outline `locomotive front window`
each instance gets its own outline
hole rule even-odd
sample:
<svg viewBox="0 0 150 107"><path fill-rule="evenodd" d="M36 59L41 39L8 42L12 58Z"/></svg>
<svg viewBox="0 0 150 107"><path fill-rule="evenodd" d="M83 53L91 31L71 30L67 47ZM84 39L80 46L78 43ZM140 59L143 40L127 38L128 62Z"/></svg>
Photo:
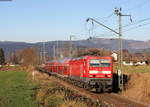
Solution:
<svg viewBox="0 0 150 107"><path fill-rule="evenodd" d="M102 59L98 60L100 59L95 59L97 60L90 60L90 66L93 67L110 67L110 60Z"/></svg>
<svg viewBox="0 0 150 107"><path fill-rule="evenodd" d="M90 66L95 67L99 67L100 65L100 61L98 60L90 60Z"/></svg>
<svg viewBox="0 0 150 107"><path fill-rule="evenodd" d="M101 62L100 67L110 67L110 63L102 63Z"/></svg>

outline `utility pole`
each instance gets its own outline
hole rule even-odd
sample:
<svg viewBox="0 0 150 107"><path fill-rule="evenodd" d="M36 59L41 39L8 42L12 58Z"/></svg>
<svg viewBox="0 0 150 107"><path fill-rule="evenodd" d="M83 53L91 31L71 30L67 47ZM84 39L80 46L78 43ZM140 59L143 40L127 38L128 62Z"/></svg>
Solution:
<svg viewBox="0 0 150 107"><path fill-rule="evenodd" d="M58 60L59 59L58 55L59 57L59 53L58 50L59 52L58 48L59 50L58 45L58 39L56 42L56 59Z"/></svg>
<svg viewBox="0 0 150 107"><path fill-rule="evenodd" d="M56 58L56 54L55 49L56 51L55 45L53 45L53 57L54 61Z"/></svg>
<svg viewBox="0 0 150 107"><path fill-rule="evenodd" d="M70 35L70 58L72 58L72 35Z"/></svg>
<svg viewBox="0 0 150 107"><path fill-rule="evenodd" d="M41 49L40 52L40 66L43 62L43 53Z"/></svg>
<svg viewBox="0 0 150 107"><path fill-rule="evenodd" d="M72 38L76 38L75 37L74 35L70 35L70 58L74 57L73 56L73 49Z"/></svg>
<svg viewBox="0 0 150 107"><path fill-rule="evenodd" d="M118 76L118 85L120 90L123 90L123 75L122 62L122 18L121 9L115 9L115 13L119 18L118 22L119 20L119 54L118 65L119 63L117 72Z"/></svg>
<svg viewBox="0 0 150 107"><path fill-rule="evenodd" d="M104 27L118 35L119 43L119 61L118 64L119 62L118 72L117 70L118 76L118 86L121 92L122 89L123 91L123 78L122 63L122 58L123 60L122 55L123 54L122 47L122 22L121 24L122 20L122 16L129 16L130 18L130 22L131 20L132 22L131 15L123 15L121 12L121 8L119 9L115 9L115 13L119 18L119 32L116 31L107 26L100 22L92 18L90 18L86 19L87 22L91 20L93 25L93 21L94 22Z"/></svg>
<svg viewBox="0 0 150 107"><path fill-rule="evenodd" d="M121 8L117 9L116 7L115 12L115 13L118 17L119 25L119 36L118 34L119 38L119 61L118 65L119 63L118 69L117 73L118 71L118 81L119 89L122 90L123 90L123 82L124 84L123 79L123 68L122 64L123 60L123 50L122 35L122 16L129 16L130 17L130 21L132 22L131 15L125 15L121 13L122 9Z"/></svg>
<svg viewBox="0 0 150 107"><path fill-rule="evenodd" d="M45 42L43 42L43 63L47 62L46 61L46 51L45 46Z"/></svg>

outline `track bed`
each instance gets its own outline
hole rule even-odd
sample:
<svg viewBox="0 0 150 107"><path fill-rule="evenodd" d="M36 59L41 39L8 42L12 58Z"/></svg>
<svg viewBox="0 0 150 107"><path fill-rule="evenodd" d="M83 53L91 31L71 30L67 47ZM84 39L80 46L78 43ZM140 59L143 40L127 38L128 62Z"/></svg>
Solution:
<svg viewBox="0 0 150 107"><path fill-rule="evenodd" d="M104 102L113 107L150 107L149 105L138 101L135 101L135 100L124 97L118 94L112 93L96 93L88 91L82 88L80 88L63 80L62 80L59 78L52 76L49 77L54 79L53 80L57 82L59 84L70 89L71 90L77 91L79 94L92 98L94 100L99 100Z"/></svg>

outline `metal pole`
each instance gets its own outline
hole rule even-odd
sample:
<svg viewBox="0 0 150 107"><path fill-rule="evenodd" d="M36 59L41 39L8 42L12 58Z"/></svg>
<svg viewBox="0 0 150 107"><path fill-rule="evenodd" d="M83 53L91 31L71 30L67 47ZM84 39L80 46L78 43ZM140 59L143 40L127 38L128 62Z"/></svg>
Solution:
<svg viewBox="0 0 150 107"><path fill-rule="evenodd" d="M43 42L43 63L47 62L46 61L46 51L45 46L45 42Z"/></svg>
<svg viewBox="0 0 150 107"><path fill-rule="evenodd" d="M72 36L70 34L70 58L72 58Z"/></svg>
<svg viewBox="0 0 150 107"><path fill-rule="evenodd" d="M57 41L56 44L57 42L56 47L56 56L57 64L58 62L58 39ZM58 69L58 65L59 65L58 63L56 67L56 68L59 73Z"/></svg>
<svg viewBox="0 0 150 107"><path fill-rule="evenodd" d="M56 58L58 61L58 41L57 39L56 46Z"/></svg>
<svg viewBox="0 0 150 107"><path fill-rule="evenodd" d="M118 79L118 83L120 90L123 90L124 86L123 88L123 82L124 84L123 79L123 68L122 64L123 60L123 50L122 35L122 16L126 16L130 17L130 21L132 22L132 20L131 15L125 15L121 13L121 9L122 10L120 7L119 9L115 9L115 13L119 18L119 35L118 33L119 37L119 63L118 74L119 78Z"/></svg>
<svg viewBox="0 0 150 107"><path fill-rule="evenodd" d="M40 55L40 64L43 64L43 53L41 48Z"/></svg>
<svg viewBox="0 0 150 107"><path fill-rule="evenodd" d="M122 48L122 22L121 24L122 20L122 16L123 16L121 12L121 8L119 9L115 9L115 14L118 16L119 20L118 19L119 23L119 32L118 36L119 42L119 54L118 67L118 72L117 70L118 76L118 85L120 90L123 90L123 77L122 64L122 53L123 55Z"/></svg>
<svg viewBox="0 0 150 107"><path fill-rule="evenodd" d="M123 77L122 64L122 56L123 58L122 54L123 56L122 47L122 22L121 24L122 20L121 12L120 10L119 17L119 46L120 52L119 50L120 55L119 62L119 69L121 73L122 74L118 76L121 76L118 78L122 79L120 81L120 89L123 90Z"/></svg>
<svg viewBox="0 0 150 107"><path fill-rule="evenodd" d="M55 61L56 56L55 49L55 44L53 47L53 58Z"/></svg>
<svg viewBox="0 0 150 107"><path fill-rule="evenodd" d="M122 66L123 68L122 64L123 58L123 54L122 47L123 49L122 42L122 22L121 24L122 20L122 16L129 16L130 17L130 21L132 22L131 15L123 15L121 12L121 8L119 9L115 9L115 13L118 17L119 15L119 32L117 32L109 27L98 21L92 18L87 18L86 21L87 23L90 19L92 22L93 23L94 22L104 27L117 34L118 35L119 43L119 55L118 59L119 57L118 64L118 73L117 71L118 75L118 85L120 90L123 90L123 73L122 69L123 71Z"/></svg>

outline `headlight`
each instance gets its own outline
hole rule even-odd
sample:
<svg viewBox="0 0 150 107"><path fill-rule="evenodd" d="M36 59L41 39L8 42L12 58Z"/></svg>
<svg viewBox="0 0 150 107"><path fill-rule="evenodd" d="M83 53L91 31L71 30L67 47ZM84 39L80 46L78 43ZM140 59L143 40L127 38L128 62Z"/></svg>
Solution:
<svg viewBox="0 0 150 107"><path fill-rule="evenodd" d="M102 71L103 74L111 74L111 71Z"/></svg>
<svg viewBox="0 0 150 107"><path fill-rule="evenodd" d="M92 74L97 74L99 72L97 71L93 70L88 73Z"/></svg>

